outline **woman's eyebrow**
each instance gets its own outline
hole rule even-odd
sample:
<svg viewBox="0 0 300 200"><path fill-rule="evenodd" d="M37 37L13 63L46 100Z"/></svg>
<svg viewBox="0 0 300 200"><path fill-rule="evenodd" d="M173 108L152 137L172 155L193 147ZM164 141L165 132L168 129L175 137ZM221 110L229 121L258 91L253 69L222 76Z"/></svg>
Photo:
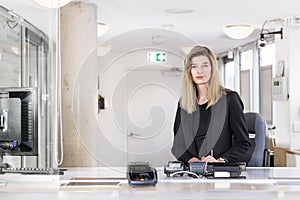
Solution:
<svg viewBox="0 0 300 200"><path fill-rule="evenodd" d="M202 63L201 64L201 65L206 64L211 64L207 61L206 61ZM189 63L192 65L197 65L199 63Z"/></svg>

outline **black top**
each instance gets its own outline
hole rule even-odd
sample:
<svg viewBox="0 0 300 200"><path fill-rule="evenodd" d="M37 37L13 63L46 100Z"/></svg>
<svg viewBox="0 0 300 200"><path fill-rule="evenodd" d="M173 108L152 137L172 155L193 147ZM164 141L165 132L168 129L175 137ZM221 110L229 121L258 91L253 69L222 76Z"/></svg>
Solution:
<svg viewBox="0 0 300 200"><path fill-rule="evenodd" d="M199 121L199 126L195 137L194 142L196 146L197 151L198 153L205 137L206 136L210 121L211 115L211 108L210 106L207 110L206 108L208 103L204 103L206 104L199 105L200 115L201 117Z"/></svg>
<svg viewBox="0 0 300 200"><path fill-rule="evenodd" d="M240 162L242 161L247 162L250 160L252 152L248 152L250 145L250 141L243 110L243 104L239 96L236 92L227 90L224 96L214 105L206 109L207 104L199 105L196 111L191 114L188 113L178 105L174 126L174 140L172 150L172 152L177 159L186 163L191 157L198 157L199 159L203 156L207 156L211 151L213 149L214 156L217 160L220 156L229 162Z"/></svg>

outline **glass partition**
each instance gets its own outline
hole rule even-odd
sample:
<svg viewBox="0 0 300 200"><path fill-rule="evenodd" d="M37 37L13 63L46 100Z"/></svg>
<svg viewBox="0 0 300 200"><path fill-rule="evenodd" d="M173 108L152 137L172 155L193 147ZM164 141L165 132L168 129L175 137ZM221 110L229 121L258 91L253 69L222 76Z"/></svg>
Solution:
<svg viewBox="0 0 300 200"><path fill-rule="evenodd" d="M53 153L54 146L53 142L57 129L53 128L58 121L56 115L57 87L52 81L59 70L55 66L51 71L49 66L56 64L55 60L56 48L53 38L49 43L49 36L22 17L5 8L0 6L0 91L8 98L1 98L0 107L1 124L5 124L6 121L14 121L14 123L7 123L7 128L0 128L0 143L5 145L0 146L0 154L6 162L15 167L52 167L55 165ZM13 148L7 149L7 144L14 144ZM14 135L17 137L3 137L4 133L7 136ZM11 134L13 130L15 134Z"/></svg>
<svg viewBox="0 0 300 200"><path fill-rule="evenodd" d="M4 9L0 7L0 29L1 27L0 36L0 67L1 71L0 76L0 87L20 87L21 83L20 76L21 78L21 27Z"/></svg>

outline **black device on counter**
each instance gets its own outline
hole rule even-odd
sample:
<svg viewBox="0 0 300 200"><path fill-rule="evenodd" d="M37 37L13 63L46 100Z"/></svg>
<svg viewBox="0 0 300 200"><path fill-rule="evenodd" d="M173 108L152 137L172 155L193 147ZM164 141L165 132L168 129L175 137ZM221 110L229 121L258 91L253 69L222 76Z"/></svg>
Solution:
<svg viewBox="0 0 300 200"><path fill-rule="evenodd" d="M164 172L168 177L172 176L182 176L183 174L187 174L196 176L197 177L200 175L205 175L206 171L206 163L204 162L192 162L186 164L186 166L183 162L179 161L169 161L167 165L164 166Z"/></svg>
<svg viewBox="0 0 300 200"><path fill-rule="evenodd" d="M15 156L34 156L38 155L38 123L37 88L32 88L30 87L26 88L0 88L0 156L8 155Z"/></svg>
<svg viewBox="0 0 300 200"><path fill-rule="evenodd" d="M200 162L193 162L187 163L187 167L180 161L170 161L169 160L168 165L165 165L164 170L164 172L168 177L178 175L182 176L185 173L190 175L194 175L195 177L199 178L199 176L204 176L210 178L244 178L241 174L242 171L246 171L246 163L244 162L223 163L215 162L210 163Z"/></svg>
<svg viewBox="0 0 300 200"><path fill-rule="evenodd" d="M214 178L244 178L246 177L242 177L241 174L242 171L246 171L246 163L244 162L225 163L219 163L215 162L217 163L208 163L207 166L207 174L213 177Z"/></svg>
<svg viewBox="0 0 300 200"><path fill-rule="evenodd" d="M204 162L190 162L189 164L188 162L188 167L189 171L194 173L198 175L206 175L206 163Z"/></svg>
<svg viewBox="0 0 300 200"><path fill-rule="evenodd" d="M164 166L164 174L166 174L169 178L170 176L170 175L175 173L178 172L184 171L185 169L184 163L180 161L169 161L167 165ZM177 174L180 175L182 176L182 174Z"/></svg>
<svg viewBox="0 0 300 200"><path fill-rule="evenodd" d="M26 175L64 175L64 171L68 170L67 169L49 168L33 168L25 167L27 168L21 167L0 167L0 174L11 173L16 173Z"/></svg>
<svg viewBox="0 0 300 200"><path fill-rule="evenodd" d="M156 185L158 180L157 176L157 172L155 168L152 168L148 162L140 161L142 162L130 162L127 167L127 172L128 184L132 186L147 186L151 185L154 186Z"/></svg>

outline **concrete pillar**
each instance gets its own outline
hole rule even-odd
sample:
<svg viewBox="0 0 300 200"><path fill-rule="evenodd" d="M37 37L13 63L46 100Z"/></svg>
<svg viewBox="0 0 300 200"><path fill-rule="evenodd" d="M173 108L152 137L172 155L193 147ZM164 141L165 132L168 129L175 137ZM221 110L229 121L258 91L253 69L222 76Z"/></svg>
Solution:
<svg viewBox="0 0 300 200"><path fill-rule="evenodd" d="M97 43L97 5L86 2L72 2L61 8L61 44L62 66L61 78L62 86L62 118L64 154L64 160L62 166L69 167L81 167L94 165L93 160L86 146L86 142L82 140L81 133L82 127L78 127L78 120L76 117L82 108L76 106L76 96L78 92L78 88L76 88L76 84L78 85L77 76L85 60L88 56L90 65L97 65L97 54L89 55ZM88 121L88 116L82 116ZM87 138L87 140L92 140L92 138ZM85 80L89 80L88 76ZM86 129L87 133L90 130Z"/></svg>

